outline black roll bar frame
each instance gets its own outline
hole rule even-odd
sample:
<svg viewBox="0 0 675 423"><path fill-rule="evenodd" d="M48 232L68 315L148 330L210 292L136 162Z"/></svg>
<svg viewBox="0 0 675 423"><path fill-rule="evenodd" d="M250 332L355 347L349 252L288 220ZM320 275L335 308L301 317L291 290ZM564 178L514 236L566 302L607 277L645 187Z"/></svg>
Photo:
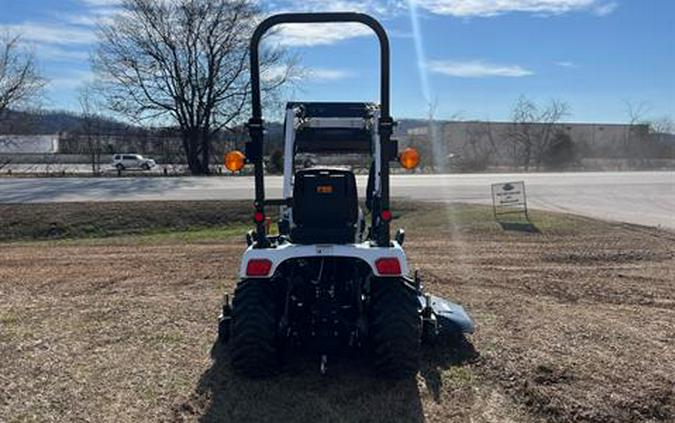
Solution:
<svg viewBox="0 0 675 423"><path fill-rule="evenodd" d="M390 232L389 221L382 218L382 211L389 210L390 201L389 188L389 162L392 158L389 146L394 126L394 122L390 114L390 44L385 30L377 20L367 14L347 12L335 13L288 13L271 16L260 23L254 32L250 44L250 59L252 115L247 124L251 140L247 145L246 152L247 159L254 164L255 190L255 210L264 216L265 199L263 158L264 124L262 113L260 75L260 65L259 46L265 34L272 28L280 24L307 23L361 23L372 29L378 38L380 46L380 119L378 128L381 146L380 150L381 168L380 179L381 183L380 196L375 198L373 210L373 234L379 246L386 247L390 246ZM269 244L265 229L265 224L264 220L256 223L256 248L266 248Z"/></svg>

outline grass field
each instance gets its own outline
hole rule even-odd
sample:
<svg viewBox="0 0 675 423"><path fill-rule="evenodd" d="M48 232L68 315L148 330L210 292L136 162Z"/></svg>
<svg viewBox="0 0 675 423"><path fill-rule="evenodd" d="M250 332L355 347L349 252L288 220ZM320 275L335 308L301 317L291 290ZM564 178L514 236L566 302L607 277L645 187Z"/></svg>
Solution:
<svg viewBox="0 0 675 423"><path fill-rule="evenodd" d="M0 241L77 239L110 237L124 235L157 235L209 230L219 230L224 228L241 230L252 219L253 207L250 201L200 201L188 202L168 201L162 202L75 203L19 204L0 204L0 216L2 224L0 228Z"/></svg>
<svg viewBox="0 0 675 423"><path fill-rule="evenodd" d="M166 421L339 422L533 422L537 421L652 422L675 421L675 234L654 229L601 222L572 216L534 212L535 232L506 231L492 220L489 209L477 206L398 205L395 225L407 228L406 248L413 266L419 268L428 290L461 302L477 321L477 333L456 345L442 345L425 350L420 374L414 379L394 383L373 378L368 363L358 357L335 359L327 377L320 377L316 358L299 356L271 380L249 381L232 374L227 363L227 348L214 347L217 315L223 293L232 291L244 243L243 235L250 212L249 203L199 203L161 203L85 206L30 206L21 210L3 205L0 251L0 412L0 421L85 421L108 422ZM67 230L45 234L30 227L49 228L54 224Z"/></svg>

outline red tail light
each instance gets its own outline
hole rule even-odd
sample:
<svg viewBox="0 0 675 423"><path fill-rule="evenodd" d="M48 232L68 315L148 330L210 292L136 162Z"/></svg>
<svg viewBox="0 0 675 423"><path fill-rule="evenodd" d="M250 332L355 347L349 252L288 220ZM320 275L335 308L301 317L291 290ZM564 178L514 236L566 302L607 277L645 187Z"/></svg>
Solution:
<svg viewBox="0 0 675 423"><path fill-rule="evenodd" d="M381 216L384 221L387 222L391 221L392 217L392 214L390 210L384 210L381 212Z"/></svg>
<svg viewBox="0 0 675 423"><path fill-rule="evenodd" d="M272 261L265 259L250 259L247 264L247 268L246 272L247 276L260 277L268 275L272 267Z"/></svg>
<svg viewBox="0 0 675 423"><path fill-rule="evenodd" d="M388 276L397 275L401 275L401 267L398 258L393 257L391 258L381 258L375 261L375 265L377 270L380 275Z"/></svg>
<svg viewBox="0 0 675 423"><path fill-rule="evenodd" d="M261 212L257 211L254 215L254 221L257 223L262 223L265 219L265 215Z"/></svg>

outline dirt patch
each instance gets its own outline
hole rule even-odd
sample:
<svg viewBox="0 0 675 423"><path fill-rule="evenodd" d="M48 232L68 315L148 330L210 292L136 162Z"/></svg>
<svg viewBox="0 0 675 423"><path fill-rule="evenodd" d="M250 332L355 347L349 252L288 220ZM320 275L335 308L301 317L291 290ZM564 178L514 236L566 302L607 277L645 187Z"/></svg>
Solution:
<svg viewBox="0 0 675 423"><path fill-rule="evenodd" d="M481 355L479 364L473 367L481 380L495 382L517 403L523 405L536 416L552 421L640 422L645 421L672 421L675 417L675 364L675 348L671 340L675 334L675 263L673 253L672 233L581 219L569 226L570 232L543 230L541 234L490 234L476 230L457 237L451 229L432 244L421 242L412 249L415 265L426 270L429 289L462 300L480 325L477 334L471 338Z"/></svg>
<svg viewBox="0 0 675 423"><path fill-rule="evenodd" d="M144 243L135 238L113 238L94 243L44 242L0 245L0 356L0 421L156 421L445 422L454 421L497 422L572 421L611 422L674 421L675 415L675 266L672 233L535 212L533 217L540 233L506 232L489 220L490 211L477 207L453 206L449 209L405 212L396 224L407 228L406 250L430 291L462 302L477 322L477 333L458 344L441 345L425 350L421 371L416 379L394 383L373 378L368 362L356 356L331 360L328 377L319 376L316 358L301 356L271 380L247 381L232 374L227 363L227 350L214 346L217 316L223 293L233 290L239 258L245 246L241 239L207 233L201 238L158 238ZM592 254L593 260L573 260Z"/></svg>

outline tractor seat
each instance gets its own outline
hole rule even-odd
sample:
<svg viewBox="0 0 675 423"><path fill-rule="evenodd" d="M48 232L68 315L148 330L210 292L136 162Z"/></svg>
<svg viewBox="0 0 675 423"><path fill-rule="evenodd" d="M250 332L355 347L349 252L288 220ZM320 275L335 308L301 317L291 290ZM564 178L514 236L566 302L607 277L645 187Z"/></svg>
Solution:
<svg viewBox="0 0 675 423"><path fill-rule="evenodd" d="M305 244L313 244L328 243L335 244L354 243L358 218L358 197L355 176L351 171L336 169L315 168L301 170L295 173L293 199L293 218L294 226L291 232L291 242Z"/></svg>

